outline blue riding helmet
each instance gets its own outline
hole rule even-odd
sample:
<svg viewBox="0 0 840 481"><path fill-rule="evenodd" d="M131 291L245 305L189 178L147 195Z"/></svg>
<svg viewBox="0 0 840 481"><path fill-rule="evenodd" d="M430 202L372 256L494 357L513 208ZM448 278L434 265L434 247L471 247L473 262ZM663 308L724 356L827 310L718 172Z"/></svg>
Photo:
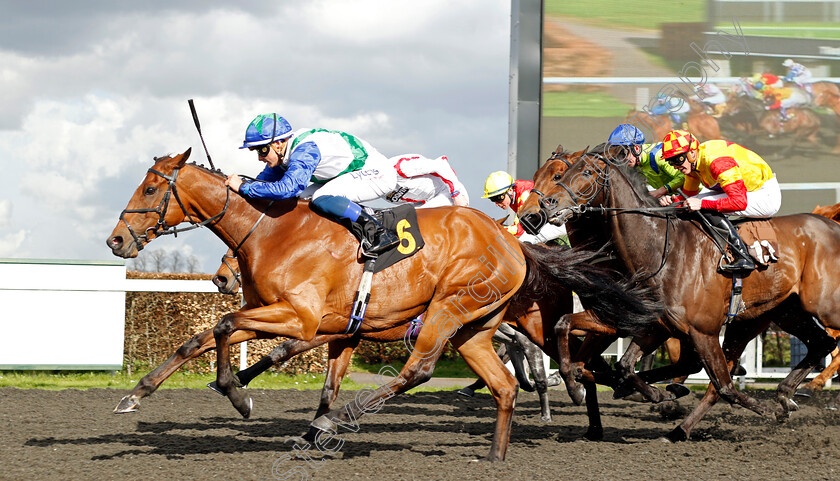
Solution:
<svg viewBox="0 0 840 481"><path fill-rule="evenodd" d="M608 144L613 145L621 145L625 146L636 145L641 145L645 143L645 137L642 131L641 131L635 126L628 124L621 124L615 129L611 133L608 140Z"/></svg>
<svg viewBox="0 0 840 481"><path fill-rule="evenodd" d="M292 135L292 128L288 121L282 117L275 114L271 113L258 115L249 125L246 130L244 143L240 148L241 149L268 144L274 141L283 140Z"/></svg>

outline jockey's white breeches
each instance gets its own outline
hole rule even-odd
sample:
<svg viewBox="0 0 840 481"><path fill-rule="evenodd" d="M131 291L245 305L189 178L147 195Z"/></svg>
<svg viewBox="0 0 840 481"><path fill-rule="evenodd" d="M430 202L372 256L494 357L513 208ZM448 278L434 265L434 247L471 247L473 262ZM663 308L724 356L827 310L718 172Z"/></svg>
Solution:
<svg viewBox="0 0 840 481"><path fill-rule="evenodd" d="M736 215L746 217L769 217L776 214L780 210L782 198L780 187L775 175L770 179L768 179L758 190L747 192L747 206L744 210L735 212L727 212L726 215ZM711 190L702 192L695 197L701 199L706 199L715 200L727 197L727 194L718 191Z"/></svg>
<svg viewBox="0 0 840 481"><path fill-rule="evenodd" d="M370 154L361 170L346 173L338 176L319 187L318 184L311 184L300 196L305 197L311 193L313 199L326 195L331 195L344 197L354 202L360 203L372 201L383 197L394 190L397 185L397 174L391 162L383 155L377 152Z"/></svg>

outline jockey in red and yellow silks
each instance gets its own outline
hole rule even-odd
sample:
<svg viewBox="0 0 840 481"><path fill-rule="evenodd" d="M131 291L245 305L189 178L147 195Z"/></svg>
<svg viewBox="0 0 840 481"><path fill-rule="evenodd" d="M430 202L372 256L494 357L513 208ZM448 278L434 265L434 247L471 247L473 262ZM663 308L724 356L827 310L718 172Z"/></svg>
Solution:
<svg viewBox="0 0 840 481"><path fill-rule="evenodd" d="M721 140L712 140L699 145L699 158L695 163L691 173L686 175L683 191L686 197L696 196L699 192L701 184L714 191L726 193L724 197L701 199L701 208L726 213L744 212L748 206L747 192L757 191L769 180L775 177L769 165L756 153L737 144ZM775 213L766 212L765 215L771 215Z"/></svg>
<svg viewBox="0 0 840 481"><path fill-rule="evenodd" d="M746 217L766 217L774 215L781 207L781 191L775 176L769 166L758 154L737 144L721 140L714 140L699 144L694 136L685 131L677 130L668 133L663 140L663 158L686 176L683 188L686 206L693 211L701 211L710 223L726 231L729 237L728 242L736 255L732 262L720 265L721 270L730 272L749 271L756 268L746 247L734 228L724 214L734 214ZM700 193L700 185L707 187L709 191Z"/></svg>

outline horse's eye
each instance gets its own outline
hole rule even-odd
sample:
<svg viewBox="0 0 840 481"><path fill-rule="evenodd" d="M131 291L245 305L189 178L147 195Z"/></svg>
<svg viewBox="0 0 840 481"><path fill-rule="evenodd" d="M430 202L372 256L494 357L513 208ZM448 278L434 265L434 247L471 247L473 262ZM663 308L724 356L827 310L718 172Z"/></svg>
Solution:
<svg viewBox="0 0 840 481"><path fill-rule="evenodd" d="M558 174L560 173L553 175L553 180L556 182L560 180L562 178L562 174Z"/></svg>
<svg viewBox="0 0 840 481"><path fill-rule="evenodd" d="M155 194L157 192L157 188L153 187L149 186L151 187L146 187L145 191L144 189L144 194L148 196Z"/></svg>

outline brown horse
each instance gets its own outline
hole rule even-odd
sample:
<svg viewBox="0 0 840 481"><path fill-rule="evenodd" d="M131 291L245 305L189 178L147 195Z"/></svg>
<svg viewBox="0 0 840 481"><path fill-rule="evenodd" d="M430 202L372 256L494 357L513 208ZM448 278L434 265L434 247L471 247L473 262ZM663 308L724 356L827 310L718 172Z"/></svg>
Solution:
<svg viewBox="0 0 840 481"><path fill-rule="evenodd" d="M812 380L796 391L796 396L811 397L817 391L822 390L827 382L840 368L840 348L835 348L831 353L832 359L830 363ZM812 213L826 217L836 222L840 223L840 203L828 206L823 206L817 205L812 211ZM840 330L828 328L826 330L829 335L836 339L840 339ZM833 410L840 407L840 394L838 394L832 405ZM836 84L832 84L836 89Z"/></svg>
<svg viewBox="0 0 840 481"><path fill-rule="evenodd" d="M521 244L480 211L462 208L434 208L417 212L418 226L426 241L424 248L373 277L371 288L372 297L359 333L385 332L408 322L425 311L424 324L399 375L362 399L322 415L310 426L334 434L339 426L355 424L360 416L377 411L386 400L429 379L446 341L450 342L488 387L497 405L497 416L489 460L503 460L509 440L517 383L497 357L491 341L514 296L525 284L524 292L552 295L541 288L546 277L554 277L559 284L603 300L605 319L618 318L618 313L636 313L628 330L643 330L652 319L647 305L605 277L592 280L597 267L587 267L592 254ZM230 363L229 344L255 338L281 336L312 342L317 335L343 334L347 327L355 289L362 277L362 260L358 256L358 245L346 228L311 211L308 202L295 199L272 203L245 200L224 187L224 175L186 162L191 151L156 160L129 201L107 243L117 257L133 257L151 240L166 233L174 233L181 222L208 227L230 248L238 249L246 306L222 317L212 332L215 344L206 331L187 342L173 357L178 358L215 345L217 352L217 385L246 418L251 412L251 399L236 386ZM402 238L401 247L406 254L417 248L411 235ZM266 220L257 226L264 212Z"/></svg>
<svg viewBox="0 0 840 481"><path fill-rule="evenodd" d="M661 320L651 327L657 336L651 337L645 332L646 339L656 339L660 341L646 343L647 350L639 349L638 343L632 343L616 365L617 379L591 372L585 368L584 363L599 356L607 347L619 337L619 333L609 325L605 325L589 311L569 316L563 321L568 325L555 334L561 344L561 351L567 350L565 330L581 330L587 336L583 347L570 359L561 356L558 373L564 380L571 399L577 404L582 403L585 392L576 380L605 383L614 388L614 398L625 398L635 390L645 399L655 403L672 400L688 394L688 389L681 385L689 374L702 369L688 345L688 356L681 356L682 342L669 337L669 330ZM598 231L603 238L609 238L609 228L601 217L589 216L567 224L571 245L592 247L592 233ZM568 152L559 144L541 171L541 175L558 178L587 151ZM640 359L663 342L673 365L637 375L634 368ZM624 266L613 253L609 252L605 262L613 269L622 270ZM647 384L664 380L672 377L672 382L665 392ZM524 208L519 213L527 221L523 225L527 230L531 228L528 221L532 218Z"/></svg>
<svg viewBox="0 0 840 481"><path fill-rule="evenodd" d="M776 155L784 155L796 146L806 141L813 145L820 145L818 135L821 124L820 117L809 108L793 108L787 109L789 120L782 122L778 110L767 111L761 101L747 96L730 96L723 113L721 120L732 126L737 130L747 135L747 143L755 142L760 137L768 138L784 136L790 139L789 144ZM840 149L840 135L836 147Z"/></svg>
<svg viewBox="0 0 840 481"><path fill-rule="evenodd" d="M702 103L688 98L690 108L686 120L689 130L701 141L723 139L717 119L707 113ZM682 126L675 125L668 114L660 115L655 115L630 109L625 119L625 123L630 123L639 127L644 130L653 132L653 139L649 139L650 143L660 142L669 131L682 128Z"/></svg>
<svg viewBox="0 0 840 481"><path fill-rule="evenodd" d="M539 225L538 218L560 224L587 214L602 217L608 226L611 238L593 237L592 242L612 241L617 256L629 271L647 273L647 283L654 285L666 303L663 319L674 335L691 342L711 380L709 389L698 407L667 436L670 441L687 440L693 427L720 397L764 415L776 412L778 418L785 418L795 406L791 399L794 390L820 360L834 348L834 340L814 321L814 316L827 327L840 328L840 292L835 288L840 281L840 226L819 216L803 214L776 217L770 220L779 240L782 256L779 261L752 273L742 281L744 309L727 326L723 348L719 345L718 336L726 318L733 279L715 272L720 253L698 224L695 214L680 216L658 214L660 206L649 194L640 175L625 167L622 154L599 146L559 176L551 175L548 163L537 172L535 190L543 195L532 195L523 206L523 225ZM773 409L738 391L733 384L730 372L748 342L766 328L771 320L806 343L808 353L779 386L776 397L782 408Z"/></svg>
<svg viewBox="0 0 840 481"><path fill-rule="evenodd" d="M515 320L508 320L510 314L506 314L505 323L500 325L495 339L503 344L497 352L504 363L511 360L520 388L529 392L537 391L539 397L541 410L540 420L548 423L551 419L547 391L549 384L543 364L542 351L524 335L513 328L510 324L515 324ZM282 343L252 366L235 374L239 385L247 386L253 379L273 366L281 364L302 351L298 347L303 341L289 340ZM212 279L222 294L234 294L239 291L240 277L238 262L231 249L222 257L222 263ZM334 399L350 361L349 357L337 360L341 365L330 363L328 367L320 405L315 418L328 411ZM565 308L562 313L570 312L572 303L571 292L560 286L558 294L558 307L565 301ZM458 391L471 397L476 390L484 387L483 382L479 381L472 386ZM410 325L397 327L399 339L404 339ZM525 366L526 358L534 379L533 384L528 376ZM207 385L220 393L213 382ZM336 378L340 379L339 384L329 382ZM334 369L339 369L337 376L331 373ZM338 337L342 339L350 336L344 335Z"/></svg>

